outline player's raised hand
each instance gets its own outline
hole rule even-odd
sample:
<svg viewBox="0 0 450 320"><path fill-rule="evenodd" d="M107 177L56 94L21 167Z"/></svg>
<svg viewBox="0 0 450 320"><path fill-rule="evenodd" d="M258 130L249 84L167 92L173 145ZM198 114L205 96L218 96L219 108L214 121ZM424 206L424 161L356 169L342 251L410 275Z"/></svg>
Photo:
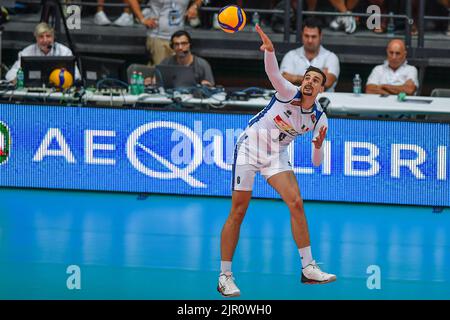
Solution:
<svg viewBox="0 0 450 320"><path fill-rule="evenodd" d="M325 140L327 129L327 127L323 126L319 129L319 135L312 141L314 144L316 149L320 149L324 140Z"/></svg>
<svg viewBox="0 0 450 320"><path fill-rule="evenodd" d="M255 28L259 35L263 43L260 48L261 51L265 51L266 50L270 52L272 52L274 51L274 47L269 37L267 36L259 25L260 24L256 24Z"/></svg>

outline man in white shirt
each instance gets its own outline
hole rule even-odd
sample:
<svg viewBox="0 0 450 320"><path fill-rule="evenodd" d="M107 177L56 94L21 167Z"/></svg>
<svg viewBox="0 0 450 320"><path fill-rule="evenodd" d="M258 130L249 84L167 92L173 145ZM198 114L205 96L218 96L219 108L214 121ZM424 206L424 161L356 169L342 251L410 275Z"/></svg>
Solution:
<svg viewBox="0 0 450 320"><path fill-rule="evenodd" d="M403 92L409 95L413 95L419 86L417 69L413 66L409 65L406 60L407 53L404 41L399 39L392 39L387 46L387 59L384 64L376 66L372 71L367 81L365 92L369 94L391 94L395 95Z"/></svg>
<svg viewBox="0 0 450 320"><path fill-rule="evenodd" d="M7 73L5 77L6 80L15 83L16 79L17 73L21 65L21 56L73 56L72 51L67 47L59 43L55 42L54 29L50 27L47 23L41 21L35 28L34 34L36 39L36 43L28 46L18 53L18 59ZM75 79L77 80L81 79L81 77L78 69L75 67Z"/></svg>
<svg viewBox="0 0 450 320"><path fill-rule="evenodd" d="M308 67L313 66L319 68L326 74L327 80L325 84L325 90L329 92L334 91L340 71L339 60L335 54L321 46L322 31L319 22L313 18L307 18L303 24L302 37L303 46L299 48L289 51L282 60L280 70L285 79L298 86L302 83L304 74Z"/></svg>

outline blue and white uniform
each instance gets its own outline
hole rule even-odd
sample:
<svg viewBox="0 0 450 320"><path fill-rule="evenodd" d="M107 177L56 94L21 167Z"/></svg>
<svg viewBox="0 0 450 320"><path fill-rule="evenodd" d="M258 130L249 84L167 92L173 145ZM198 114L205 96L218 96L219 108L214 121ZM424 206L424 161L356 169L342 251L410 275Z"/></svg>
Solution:
<svg viewBox="0 0 450 320"><path fill-rule="evenodd" d="M273 86L277 92L267 106L249 121L248 126L239 138L235 148L232 181L233 190L252 191L255 174L259 171L267 179L276 174L284 171L293 170L289 159L288 146L296 137L313 131L313 139L318 136L320 127L328 127L327 117L317 99L312 108L307 110L300 107L301 93L298 87L283 78L279 70L275 53L265 51L265 66L266 72ZM312 157L313 164L317 166L321 164L323 157L323 146L320 150L315 148Z"/></svg>

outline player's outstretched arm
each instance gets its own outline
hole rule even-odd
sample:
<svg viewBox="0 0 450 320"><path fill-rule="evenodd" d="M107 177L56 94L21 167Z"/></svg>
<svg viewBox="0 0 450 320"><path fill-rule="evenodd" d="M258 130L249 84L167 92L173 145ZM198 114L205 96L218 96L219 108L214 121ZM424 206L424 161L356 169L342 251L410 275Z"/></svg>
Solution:
<svg viewBox="0 0 450 320"><path fill-rule="evenodd" d="M274 47L272 42L269 37L265 34L261 27L257 24L256 24L255 28L259 35L263 43L260 48L261 51L265 51L274 52Z"/></svg>
<svg viewBox="0 0 450 320"><path fill-rule="evenodd" d="M277 92L278 99L284 101L289 101L294 98L298 91L297 87L288 81L281 75L274 51L274 47L272 42L259 25L256 25L255 28L259 35L263 43L260 47L260 51L264 51L265 70L274 88Z"/></svg>

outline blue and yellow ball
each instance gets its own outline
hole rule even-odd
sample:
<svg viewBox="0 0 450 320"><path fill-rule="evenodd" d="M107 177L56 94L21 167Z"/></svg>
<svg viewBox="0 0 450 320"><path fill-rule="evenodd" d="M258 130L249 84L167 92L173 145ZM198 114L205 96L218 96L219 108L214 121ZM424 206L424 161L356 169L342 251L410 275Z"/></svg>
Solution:
<svg viewBox="0 0 450 320"><path fill-rule="evenodd" d="M50 84L54 86L59 89L66 89L70 88L73 84L73 77L71 73L65 69L63 68L58 68L53 70L50 74L49 79Z"/></svg>
<svg viewBox="0 0 450 320"><path fill-rule="evenodd" d="M218 22L222 30L228 33L233 33L239 31L243 29L246 23L246 15L244 11L239 7L235 5L230 5L225 7L224 7L219 11L218 16Z"/></svg>

